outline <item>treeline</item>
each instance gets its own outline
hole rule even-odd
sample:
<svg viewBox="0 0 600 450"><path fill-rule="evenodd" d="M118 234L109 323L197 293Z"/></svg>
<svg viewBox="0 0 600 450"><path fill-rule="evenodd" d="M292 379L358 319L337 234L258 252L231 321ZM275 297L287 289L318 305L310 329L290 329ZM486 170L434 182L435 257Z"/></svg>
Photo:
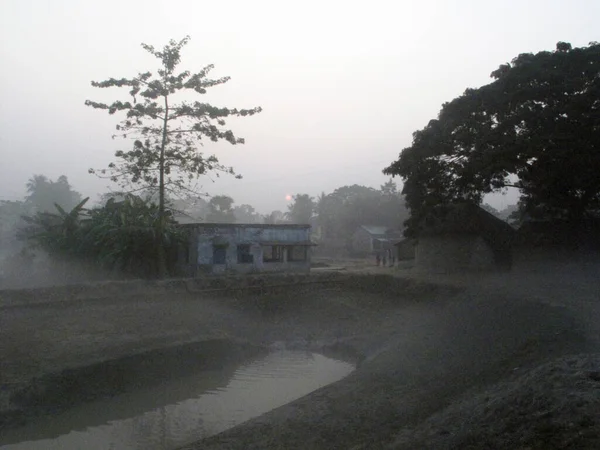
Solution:
<svg viewBox="0 0 600 450"><path fill-rule="evenodd" d="M263 215L249 204L236 205L231 197L223 195L176 200L167 198L164 227L157 226L160 215L156 194L140 190L137 194L119 192L102 194L98 203L93 205L70 185L65 175L54 181L43 175L35 175L27 182L27 196L21 201L0 201L0 257L4 262L4 277L10 276L10 272L29 273L35 257L40 254L49 255L57 268L65 263L65 271L72 270L72 262L96 270L101 270L113 277L122 276L156 277L158 269L154 251L158 244L165 248L167 268L172 275L175 271L178 244L184 239L178 224L198 222L225 223L309 223L313 226L315 237L322 242L347 242L358 226L368 224L399 228L409 215L395 183L390 181L378 189L357 185L343 186L328 194L324 193L315 198L307 194L294 195L286 212L276 211Z"/></svg>

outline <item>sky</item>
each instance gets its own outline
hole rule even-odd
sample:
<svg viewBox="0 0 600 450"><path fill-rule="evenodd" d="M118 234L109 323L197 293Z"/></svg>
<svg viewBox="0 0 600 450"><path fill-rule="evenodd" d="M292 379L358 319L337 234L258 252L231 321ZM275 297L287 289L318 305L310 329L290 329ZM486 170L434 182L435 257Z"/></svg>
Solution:
<svg viewBox="0 0 600 450"><path fill-rule="evenodd" d="M581 47L599 39L600 0L502 0L339 1L183 0L104 0L100 2L68 0L0 0L0 200L19 200L25 193L25 183L34 174L43 174L53 179L64 174L79 192L94 199L110 189L108 182L87 173L89 168L105 168L119 148L127 150L128 141L110 139L120 118L85 106L85 99L100 101L126 100L126 91L93 89L91 81L134 76L140 72L157 70L156 60L141 48L141 42L160 48L172 39L179 40L188 34L192 41L183 49L181 68L194 72L214 63L213 77L231 76L230 83L213 88L199 100L233 108L263 107L262 114L227 122L236 134L247 139L244 145L206 143L202 149L241 174L244 179L203 177L197 186L208 195L230 195L237 204L252 204L260 213L286 209L286 196L301 193L317 196L345 185L360 184L377 188L389 179L381 173L412 140L412 134L437 116L442 104L460 95L467 88L475 88L491 82L490 73L519 54L553 49L559 40ZM517 201L517 192L486 199L499 209Z"/></svg>

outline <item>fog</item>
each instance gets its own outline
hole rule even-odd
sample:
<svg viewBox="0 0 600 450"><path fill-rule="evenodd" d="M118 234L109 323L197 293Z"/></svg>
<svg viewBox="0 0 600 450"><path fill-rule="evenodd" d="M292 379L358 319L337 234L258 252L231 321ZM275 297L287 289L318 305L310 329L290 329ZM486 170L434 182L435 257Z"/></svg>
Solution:
<svg viewBox="0 0 600 450"><path fill-rule="evenodd" d="M306 1L2 0L0 8L0 450L70 448L217 449L276 448L329 449L514 448L600 448L600 301L600 212L598 99L600 51L598 40L599 0L514 0ZM227 126L245 145L203 139L199 150L242 175L208 173L199 177L188 199L169 191L191 192L169 179L171 167L202 167L176 127L161 132L160 141L137 143L112 137L123 116L86 106L130 100L126 89L96 89L91 82L156 74L160 63L140 45L175 48L188 35L177 70L195 74L214 63L209 79L232 78L203 95L172 93L156 120L201 123L231 111L172 106L193 101L239 110L261 107L261 113L227 118ZM135 150L137 160L156 165L155 142L159 142L161 177L142 179L153 189L128 190L88 172L118 161L114 152ZM451 101L467 90L489 84L491 71L523 54L511 67L504 66L493 89L480 89L463 103ZM405 197L401 180L381 173L410 145L396 173L408 173ZM511 186L472 202L488 186ZM150 84L138 97L155 98L159 90ZM413 139L450 102L442 117ZM528 75L511 79L515 66ZM193 75L186 82L203 91ZM174 76L164 84L180 89Z"/></svg>
<svg viewBox="0 0 600 450"><path fill-rule="evenodd" d="M224 164L233 166L244 178L200 179L199 189L211 195L230 195L237 204L251 203L260 213L286 209L286 196L304 192L314 196L345 185L359 184L378 188L387 179L381 172L411 141L412 133L436 116L443 102L452 100L467 88L488 84L490 72L520 53L553 49L559 39L580 47L595 39L600 5L592 1L510 1L499 3L471 1L368 2L306 1L301 3L225 1L221 2L111 1L100 2L7 0L0 5L1 73L0 200L22 199L27 181L35 172L55 179L64 173L77 191L94 198L107 190L107 182L88 174L88 167L102 168L114 159L114 151L125 146L126 142L110 139L119 118L83 106L86 99L109 100L125 97L124 92L98 92L89 82L114 77L132 77L139 72L156 69L156 60L139 46L143 42L160 48L170 40L190 35L191 43L184 48L181 68L197 71L207 64L215 64L214 77L231 76L231 82L211 90L205 99L214 105L240 108L263 107L261 115L229 122L234 132L247 140L244 146L207 143L203 151L216 154ZM517 200L515 191L504 196L494 196L489 203L500 209Z"/></svg>

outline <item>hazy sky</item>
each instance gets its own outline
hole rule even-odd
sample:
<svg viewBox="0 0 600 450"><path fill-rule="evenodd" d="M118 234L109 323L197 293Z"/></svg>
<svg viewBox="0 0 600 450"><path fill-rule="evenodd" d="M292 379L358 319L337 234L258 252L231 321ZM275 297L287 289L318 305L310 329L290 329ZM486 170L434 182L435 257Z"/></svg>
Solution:
<svg viewBox="0 0 600 450"><path fill-rule="evenodd" d="M237 135L247 138L244 146L206 144L204 152L216 154L223 163L234 166L244 179L223 178L201 182L206 193L231 195L237 204L250 203L262 212L285 208L285 194L329 192L342 185L361 184L378 187L386 180L380 171L411 143L412 133L436 116L442 104L461 94L467 88L490 83L489 73L520 53L554 49L557 41L567 41L578 47L599 39L600 1L505 0L335 1L325 0L296 2L247 0L131 1L0 0L0 157L0 199L17 199L23 195L25 182L34 172L55 178L64 173L79 191L96 199L98 193L106 190L107 182L86 173L89 167L103 168L112 160L115 149L126 148L126 142L111 139L118 117L84 106L85 99L102 100L125 99L126 92L93 89L89 81L128 76L156 68L155 59L139 47L142 42L161 47L170 39L192 36L183 54L181 68L196 71L211 63L215 64L214 77L231 76L231 81L199 99L219 106L242 107L263 106L261 115L229 122ZM507 196L493 200L497 208L509 203Z"/></svg>

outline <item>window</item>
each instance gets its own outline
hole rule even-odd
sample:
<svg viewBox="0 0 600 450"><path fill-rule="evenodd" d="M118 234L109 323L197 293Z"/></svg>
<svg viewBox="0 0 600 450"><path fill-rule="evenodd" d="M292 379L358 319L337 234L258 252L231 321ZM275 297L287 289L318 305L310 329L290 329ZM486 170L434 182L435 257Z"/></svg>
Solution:
<svg viewBox="0 0 600 450"><path fill-rule="evenodd" d="M263 262L283 262L283 246L274 245L272 246L263 246Z"/></svg>
<svg viewBox="0 0 600 450"><path fill-rule="evenodd" d="M254 262L253 255L250 250L250 245L244 244L242 245L238 245L237 248L237 262L241 264L251 264Z"/></svg>
<svg viewBox="0 0 600 450"><path fill-rule="evenodd" d="M226 247L224 246L217 246L213 245L213 264L225 264L226 262Z"/></svg>
<svg viewBox="0 0 600 450"><path fill-rule="evenodd" d="M288 249L288 261L297 262L302 261L306 261L307 259L307 247L305 246L289 246Z"/></svg>

